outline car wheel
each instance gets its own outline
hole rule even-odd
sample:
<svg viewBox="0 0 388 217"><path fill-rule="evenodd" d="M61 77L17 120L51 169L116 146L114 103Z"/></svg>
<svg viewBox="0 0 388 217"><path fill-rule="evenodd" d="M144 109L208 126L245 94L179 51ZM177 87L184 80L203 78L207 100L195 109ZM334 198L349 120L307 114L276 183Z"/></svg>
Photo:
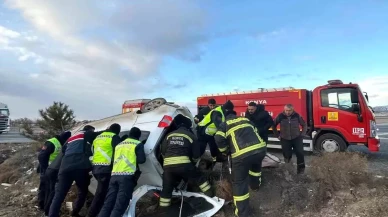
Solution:
<svg viewBox="0 0 388 217"><path fill-rule="evenodd" d="M347 145L345 141L339 136L335 134L331 133L321 135L316 141L316 144L315 144L317 151L322 152L329 153L338 152L342 152L346 150L347 149Z"/></svg>
<svg viewBox="0 0 388 217"><path fill-rule="evenodd" d="M162 98L156 98L143 105L142 109L141 107L141 112L144 113L151 111L161 106L162 105L167 103L166 99Z"/></svg>

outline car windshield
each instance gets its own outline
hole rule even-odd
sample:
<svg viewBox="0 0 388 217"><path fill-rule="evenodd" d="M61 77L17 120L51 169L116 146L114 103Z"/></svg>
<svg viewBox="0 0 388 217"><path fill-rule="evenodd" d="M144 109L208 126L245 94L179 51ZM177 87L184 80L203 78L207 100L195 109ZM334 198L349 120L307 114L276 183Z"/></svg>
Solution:
<svg viewBox="0 0 388 217"><path fill-rule="evenodd" d="M9 111L5 109L1 109L0 112L1 115L5 115L8 116L9 115Z"/></svg>

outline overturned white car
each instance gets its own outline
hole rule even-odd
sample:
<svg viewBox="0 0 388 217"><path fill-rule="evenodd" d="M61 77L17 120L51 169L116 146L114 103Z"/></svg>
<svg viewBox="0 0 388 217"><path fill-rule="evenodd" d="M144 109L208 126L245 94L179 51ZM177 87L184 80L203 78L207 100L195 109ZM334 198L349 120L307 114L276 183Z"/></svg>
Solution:
<svg viewBox="0 0 388 217"><path fill-rule="evenodd" d="M129 208L124 216L132 217L139 216L140 210L136 211L137 203L142 197L150 197L150 200L156 200L162 187L162 173L163 175L162 161L160 153L160 146L166 135L175 129L175 125L171 124L176 115L181 114L191 118L193 123L193 133L195 126L193 116L188 108L184 106L180 106L173 103L168 103L164 98L157 98L146 103L139 112L130 112L106 118L86 124L96 127L96 131L106 130L112 123L117 123L121 125L121 131L120 136L127 134L132 127L138 127L142 132L140 141L146 140L144 148L146 156L146 163L138 165L142 172L132 198ZM173 192L173 200L175 196L177 200L176 206L172 205L172 209L181 207L181 202L183 203L182 216L195 216L208 217L212 216L220 210L224 204L224 200L216 197L211 198L201 193L196 193L183 191ZM89 191L94 194L97 187L97 181L93 177L89 187ZM74 133L82 129L85 124L72 131ZM150 215L144 214L140 216L159 216L155 213Z"/></svg>

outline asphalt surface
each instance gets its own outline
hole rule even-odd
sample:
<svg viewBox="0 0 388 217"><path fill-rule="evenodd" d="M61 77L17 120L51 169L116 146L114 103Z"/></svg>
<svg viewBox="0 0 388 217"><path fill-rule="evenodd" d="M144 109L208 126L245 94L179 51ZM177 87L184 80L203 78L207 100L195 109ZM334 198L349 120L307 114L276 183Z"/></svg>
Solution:
<svg viewBox="0 0 388 217"><path fill-rule="evenodd" d="M29 143L34 141L30 139L25 137L26 136L21 135L18 128L11 128L11 131L7 133L4 133L0 134L0 143Z"/></svg>

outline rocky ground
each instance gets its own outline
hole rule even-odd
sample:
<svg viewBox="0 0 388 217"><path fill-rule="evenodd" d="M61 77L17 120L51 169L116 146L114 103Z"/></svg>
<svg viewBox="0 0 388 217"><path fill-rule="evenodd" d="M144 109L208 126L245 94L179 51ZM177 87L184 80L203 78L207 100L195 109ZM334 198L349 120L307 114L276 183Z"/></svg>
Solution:
<svg viewBox="0 0 388 217"><path fill-rule="evenodd" d="M263 185L259 192L251 192L250 200L255 209L255 216L296 216L301 217L322 216L388 216L388 208L385 204L388 198L388 182L385 177L375 175L368 172L368 159L356 153L338 153L329 155L312 157L305 175L296 175L295 166L282 164L277 168L263 168ZM39 178L36 172L36 151L39 145L34 144L0 144L0 217L29 216L33 217L42 216L42 212L36 208L37 190ZM227 200L231 199L231 187L227 173L223 175L224 179L219 182L219 172L212 172L213 183L217 188L217 194ZM227 204L217 215L218 217L233 216L232 204ZM73 189L65 201L71 202L75 199L76 191ZM62 216L69 216L64 203ZM90 196L86 205L87 208L93 196ZM86 208L82 211L85 215Z"/></svg>

